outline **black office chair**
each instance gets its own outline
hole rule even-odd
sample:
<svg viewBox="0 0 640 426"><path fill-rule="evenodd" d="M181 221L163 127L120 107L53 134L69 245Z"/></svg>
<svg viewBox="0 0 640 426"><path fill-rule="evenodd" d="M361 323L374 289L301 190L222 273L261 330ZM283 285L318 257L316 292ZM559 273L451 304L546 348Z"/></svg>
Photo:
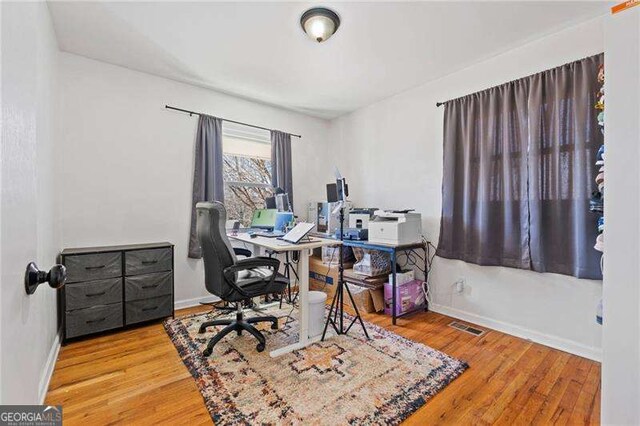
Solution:
<svg viewBox="0 0 640 426"><path fill-rule="evenodd" d="M196 205L197 217L196 231L202 250L205 273L205 286L209 292L228 302L236 304L236 320L228 319L209 321L200 325L199 333L204 333L207 327L219 325L228 326L212 337L203 353L204 357L210 355L215 344L228 334L234 331L239 335L245 330L254 336L259 342L256 348L259 353L265 349L265 337L252 324L268 321L272 323L271 328L278 329L278 323L275 315L243 319L242 301L255 297L275 293L282 293L288 283L287 279L278 272L280 261L274 258L262 257L254 257L238 260L226 234L225 224L227 211L221 202L201 202Z"/></svg>
<svg viewBox="0 0 640 426"><path fill-rule="evenodd" d="M231 305L228 301L222 301L221 305L219 300L214 302L206 301L199 301L200 305L212 306L212 311L219 311L223 313L228 313L236 311L236 307ZM252 252L245 248L233 247L234 254L237 256L242 256L247 258L252 256ZM253 302L250 298L243 302L245 307L253 305ZM284 276L288 276L286 272Z"/></svg>

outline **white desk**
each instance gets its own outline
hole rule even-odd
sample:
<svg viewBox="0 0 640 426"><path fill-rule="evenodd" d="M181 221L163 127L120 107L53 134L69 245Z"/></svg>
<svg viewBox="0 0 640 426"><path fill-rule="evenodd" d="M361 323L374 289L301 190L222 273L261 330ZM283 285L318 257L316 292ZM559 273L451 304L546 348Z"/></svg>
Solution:
<svg viewBox="0 0 640 426"><path fill-rule="evenodd" d="M274 357L300 349L320 340L321 336L309 338L309 314L308 310L309 272L309 257L313 249L325 246L340 244L340 241L312 237L311 241L297 244L292 244L275 238L259 237L252 238L248 233L239 233L236 235L228 234L229 238L243 243L253 245L255 254L258 248L266 249L278 253L291 251L295 251L299 252L299 261L298 265L300 308L300 315L299 322L300 326L298 342L281 348L276 349L270 352L270 356Z"/></svg>

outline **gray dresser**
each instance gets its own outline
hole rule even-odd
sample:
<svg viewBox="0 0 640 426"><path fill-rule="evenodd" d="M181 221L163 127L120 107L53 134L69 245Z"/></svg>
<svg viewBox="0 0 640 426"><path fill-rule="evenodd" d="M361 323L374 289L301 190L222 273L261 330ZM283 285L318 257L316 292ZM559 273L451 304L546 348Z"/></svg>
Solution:
<svg viewBox="0 0 640 426"><path fill-rule="evenodd" d="M67 270L67 280L65 285L59 292L58 307L63 333L63 343L70 339L78 337L170 316L174 315L173 243L159 243L66 249L61 252L59 262L65 265Z"/></svg>

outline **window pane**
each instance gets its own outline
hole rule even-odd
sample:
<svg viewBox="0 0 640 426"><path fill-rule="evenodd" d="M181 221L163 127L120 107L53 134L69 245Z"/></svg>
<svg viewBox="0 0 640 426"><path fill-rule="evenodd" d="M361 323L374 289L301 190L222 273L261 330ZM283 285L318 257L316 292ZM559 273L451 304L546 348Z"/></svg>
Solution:
<svg viewBox="0 0 640 426"><path fill-rule="evenodd" d="M271 161L264 159L225 154L223 157L224 177L224 182L243 182L271 185Z"/></svg>
<svg viewBox="0 0 640 426"><path fill-rule="evenodd" d="M227 209L229 219L240 220L245 226L249 225L254 210L258 208L264 208L266 198L272 195L271 182L271 156L270 133L263 130L236 124L225 122L223 128L223 170L225 185L225 205Z"/></svg>
<svg viewBox="0 0 640 426"><path fill-rule="evenodd" d="M225 206L227 210L228 220L240 220L244 227L250 224L254 209L264 208L266 198L272 195L272 191L270 187L253 187L237 185L226 185L225 190Z"/></svg>
<svg viewBox="0 0 640 426"><path fill-rule="evenodd" d="M271 158L271 147L270 143L258 142L225 135L223 142L223 150L224 154L234 155L248 157L262 158L268 160Z"/></svg>
<svg viewBox="0 0 640 426"><path fill-rule="evenodd" d="M265 199L272 195L271 182L271 164L270 160L233 155L224 155L225 203L229 219L240 220L245 227L249 225L254 210L265 206Z"/></svg>

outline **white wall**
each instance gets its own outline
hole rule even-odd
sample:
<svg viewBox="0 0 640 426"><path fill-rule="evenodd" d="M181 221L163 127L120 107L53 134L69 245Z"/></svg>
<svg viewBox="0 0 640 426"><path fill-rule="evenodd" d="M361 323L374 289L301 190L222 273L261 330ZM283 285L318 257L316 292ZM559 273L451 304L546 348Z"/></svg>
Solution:
<svg viewBox="0 0 640 426"><path fill-rule="evenodd" d="M204 290L202 261L187 259L193 167L194 142L197 118L182 113L165 110L166 104L303 135L303 139L292 139L295 212L306 214L305 202L323 197L325 189L323 183L329 179L331 170L325 170L327 147L328 122L299 114L92 60L62 52L60 59L62 110L62 125L58 147L62 163L58 169L61 192L61 212L64 247L104 245L162 241L175 243L175 298L181 307L186 302L209 294Z"/></svg>
<svg viewBox="0 0 640 426"><path fill-rule="evenodd" d="M602 424L640 424L640 321L640 216L640 150L639 146L640 124L640 8L636 7L608 18L605 34L606 60L606 121L605 125L606 167L605 214L606 219L604 285L603 354L602 377Z"/></svg>
<svg viewBox="0 0 640 426"><path fill-rule="evenodd" d="M55 294L46 284L30 297L24 292L24 273L27 263L33 260L44 270L54 265L60 246L59 228L55 215L56 198L54 151L56 96L56 65L57 45L46 3L25 3L1 2L2 60L2 119L0 224L1 246L0 261L2 269L0 317L1 403L6 404L33 404L42 402L58 349Z"/></svg>
<svg viewBox="0 0 640 426"><path fill-rule="evenodd" d="M600 18L541 39L435 81L397 95L338 119L332 122L333 161L338 163L344 176L349 180L351 197L358 205L385 208L414 208L423 215L423 233L436 245L438 240L441 205L443 108L436 108L435 103L474 92L603 51L603 19ZM431 283L435 294L432 309L596 359L600 357L601 329L595 322L596 307L601 295L601 282L582 280L555 274L543 274L501 267L482 267L462 262L437 258L434 266ZM466 291L461 295L453 294L453 284L460 278L466 279Z"/></svg>

